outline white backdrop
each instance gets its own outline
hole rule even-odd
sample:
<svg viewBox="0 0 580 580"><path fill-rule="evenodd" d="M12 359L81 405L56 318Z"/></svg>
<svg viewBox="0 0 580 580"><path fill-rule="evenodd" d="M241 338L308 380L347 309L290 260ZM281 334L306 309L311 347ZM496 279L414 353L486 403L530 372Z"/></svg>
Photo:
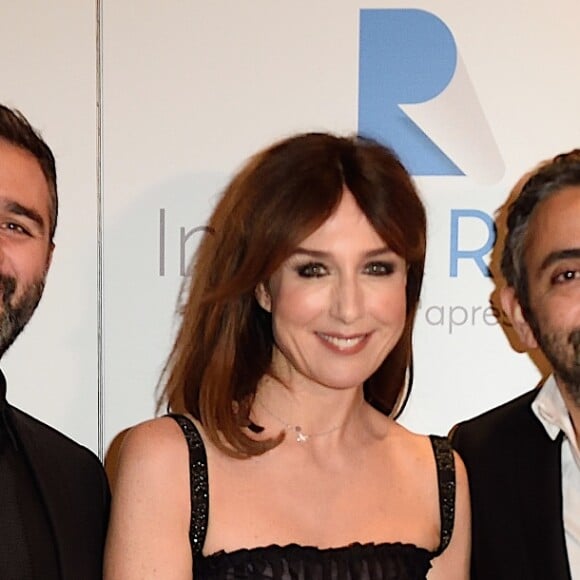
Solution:
<svg viewBox="0 0 580 580"><path fill-rule="evenodd" d="M576 0L488 2L301 0L274 3L270 0L155 1L149 0L56 1L24 0L0 6L0 101L21 109L45 136L57 156L61 208L56 251L44 298L32 323L1 364L8 377L10 400L95 450L103 450L121 430L153 415L156 383L176 326L173 312L183 269L197 242L196 228L204 224L221 188L244 159L273 140L302 130L328 130L341 133L371 132L380 126L383 91L396 90L414 98L385 105L385 118L398 114L403 146L419 127L430 139L431 153L401 153L414 172L429 213L429 251L424 291L416 332L416 380L412 399L401 421L420 432L446 432L453 424L533 387L540 375L527 356L515 353L488 307L493 285L473 259L453 259L465 251L485 260L490 218L520 177L542 159L579 145L580 81L577 70L580 47L576 32L580 6ZM420 167L434 150L441 151L460 169L457 176ZM439 96L420 96L429 79L448 64L452 67ZM377 39L375 23L387 41L385 52L366 53ZM366 65L378 66L379 76L366 76L370 89L362 82ZM377 124L368 124L369 103L378 103ZM427 70L407 79L403 73L421 63ZM433 33L434 46L428 46L418 25Z"/></svg>

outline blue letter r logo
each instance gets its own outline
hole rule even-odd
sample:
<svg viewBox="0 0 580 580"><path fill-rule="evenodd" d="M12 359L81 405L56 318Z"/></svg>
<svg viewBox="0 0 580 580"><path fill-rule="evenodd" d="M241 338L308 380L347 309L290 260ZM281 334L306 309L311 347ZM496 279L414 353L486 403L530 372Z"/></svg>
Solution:
<svg viewBox="0 0 580 580"><path fill-rule="evenodd" d="M376 139L392 147L413 175L460 175L464 174L453 162L409 117L400 107L401 104L414 104L429 101L442 92L449 84L455 72L457 61L457 48L451 32L444 22L436 16L426 11L413 9L363 9L360 13L359 121L359 133Z"/></svg>

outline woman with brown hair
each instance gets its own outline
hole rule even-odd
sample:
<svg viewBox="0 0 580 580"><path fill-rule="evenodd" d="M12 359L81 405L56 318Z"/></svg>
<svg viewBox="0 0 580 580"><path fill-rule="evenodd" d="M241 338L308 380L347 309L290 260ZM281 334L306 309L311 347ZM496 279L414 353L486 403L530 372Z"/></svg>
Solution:
<svg viewBox="0 0 580 580"><path fill-rule="evenodd" d="M182 311L182 323L166 367L162 400L174 413L139 425L129 433L122 449L106 553L106 579L261 579L290 580L467 579L469 555L469 515L467 483L463 465L443 438L414 435L393 420L408 398L412 373L412 330L419 299L425 259L425 212L409 176L392 152L371 140L307 133L283 140L253 157L232 180L219 201L196 255Z"/></svg>

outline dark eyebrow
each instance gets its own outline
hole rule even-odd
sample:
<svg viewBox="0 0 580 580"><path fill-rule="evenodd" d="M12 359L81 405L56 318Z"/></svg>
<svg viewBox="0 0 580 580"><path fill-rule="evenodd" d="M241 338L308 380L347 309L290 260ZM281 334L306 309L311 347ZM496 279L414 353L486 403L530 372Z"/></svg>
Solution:
<svg viewBox="0 0 580 580"><path fill-rule="evenodd" d="M9 200L5 200L4 205L5 209L10 213L17 215L26 217L38 225L42 233L44 233L45 227L45 223L42 217L37 211L23 205L17 202Z"/></svg>
<svg viewBox="0 0 580 580"><path fill-rule="evenodd" d="M580 248L571 248L552 252L543 260L540 267L540 271L544 270L554 263L564 260L572 258L580 258Z"/></svg>
<svg viewBox="0 0 580 580"><path fill-rule="evenodd" d="M327 258L332 255L330 253L321 251L306 249L308 248L297 247L293 254L293 255L300 254L320 259ZM389 254L394 254L393 250L392 250L386 246L369 251L365 255L365 257L370 258L378 255Z"/></svg>

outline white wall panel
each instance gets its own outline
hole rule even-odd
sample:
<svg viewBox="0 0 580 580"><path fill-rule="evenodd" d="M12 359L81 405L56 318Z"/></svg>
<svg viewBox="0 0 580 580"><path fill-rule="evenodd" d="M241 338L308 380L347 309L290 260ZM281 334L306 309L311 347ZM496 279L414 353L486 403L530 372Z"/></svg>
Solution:
<svg viewBox="0 0 580 580"><path fill-rule="evenodd" d="M30 324L1 362L7 376L9 400L96 451L98 436L97 386L96 264L96 92L95 7L94 2L23 0L18 2L3 2L0 7L0 102L19 108L42 133L55 154L57 165L60 211L56 237L56 246L44 296Z"/></svg>

